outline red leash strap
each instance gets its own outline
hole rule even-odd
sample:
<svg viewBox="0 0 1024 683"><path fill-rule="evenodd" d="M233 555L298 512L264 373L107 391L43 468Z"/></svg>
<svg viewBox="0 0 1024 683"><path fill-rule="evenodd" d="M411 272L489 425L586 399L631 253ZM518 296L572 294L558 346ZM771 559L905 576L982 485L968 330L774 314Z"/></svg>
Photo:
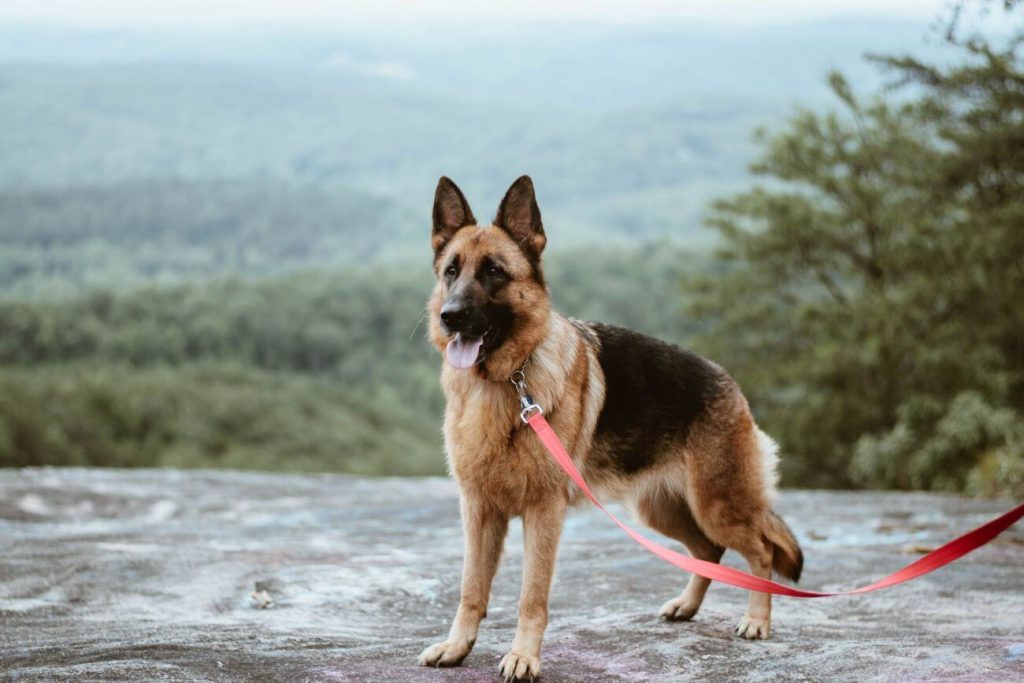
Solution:
<svg viewBox="0 0 1024 683"><path fill-rule="evenodd" d="M559 439L542 414L538 412L526 420L548 451L581 491L617 525L635 541L662 559L682 569L709 579L749 590L801 598L814 598L865 593L896 585L919 577L954 561L989 542L1024 516L1023 504L940 547L900 570L872 584L853 590L836 593L824 593L802 590L755 576L730 567L690 557L669 549L637 533L604 507L589 488Z"/></svg>

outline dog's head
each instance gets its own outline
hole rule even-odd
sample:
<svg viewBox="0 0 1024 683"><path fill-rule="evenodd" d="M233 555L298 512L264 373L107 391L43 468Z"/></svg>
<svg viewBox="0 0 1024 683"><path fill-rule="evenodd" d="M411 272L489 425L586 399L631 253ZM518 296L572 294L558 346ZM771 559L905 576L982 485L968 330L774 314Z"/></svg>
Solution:
<svg viewBox="0 0 1024 683"><path fill-rule="evenodd" d="M433 210L432 246L434 251L434 269L437 281L428 305L431 339L454 369L476 372L489 379L502 380L521 367L533 349L547 333L550 305L542 271L541 256L546 240L532 182L528 176L522 176L512 184L501 203L493 224L478 225L463 194L449 178L442 177L437 186Z"/></svg>

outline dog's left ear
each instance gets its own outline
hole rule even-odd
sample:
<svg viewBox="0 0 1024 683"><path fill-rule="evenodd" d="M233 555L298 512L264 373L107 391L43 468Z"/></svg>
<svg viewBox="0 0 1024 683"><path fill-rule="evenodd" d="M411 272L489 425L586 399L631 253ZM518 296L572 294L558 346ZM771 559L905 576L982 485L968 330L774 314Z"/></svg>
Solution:
<svg viewBox="0 0 1024 683"><path fill-rule="evenodd" d="M540 211L536 200L533 183L529 176L523 175L512 184L501 202L494 224L503 229L529 254L535 258L539 257L546 244L546 238L543 228Z"/></svg>

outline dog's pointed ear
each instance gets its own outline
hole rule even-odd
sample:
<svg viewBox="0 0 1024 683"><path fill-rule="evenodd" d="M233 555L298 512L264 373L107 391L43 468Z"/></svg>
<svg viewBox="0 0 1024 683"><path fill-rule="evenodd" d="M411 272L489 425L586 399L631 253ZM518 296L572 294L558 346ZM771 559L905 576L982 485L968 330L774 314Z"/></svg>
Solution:
<svg viewBox="0 0 1024 683"><path fill-rule="evenodd" d="M546 239L532 181L529 176L523 175L512 184L501 202L494 224L509 233L516 242L535 258L539 257L546 244Z"/></svg>
<svg viewBox="0 0 1024 683"><path fill-rule="evenodd" d="M463 227L476 224L476 220L463 194L454 182L447 177L443 176L439 179L435 194L433 209L433 225L431 241L435 253L439 252L455 234L459 230Z"/></svg>

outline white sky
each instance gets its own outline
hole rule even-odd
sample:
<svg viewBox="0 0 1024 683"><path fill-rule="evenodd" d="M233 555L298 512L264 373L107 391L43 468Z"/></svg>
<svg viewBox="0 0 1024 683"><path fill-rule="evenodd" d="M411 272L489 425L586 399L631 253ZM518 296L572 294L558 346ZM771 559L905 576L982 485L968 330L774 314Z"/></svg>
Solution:
<svg viewBox="0 0 1024 683"><path fill-rule="evenodd" d="M327 28L357 24L466 23L505 21L573 21L639 23L674 20L727 25L744 25L781 22L844 15L929 19L942 15L949 0L507 0L503 1L443 0L0 0L0 23L26 22L80 26L177 26L222 27L241 24L282 24Z"/></svg>

